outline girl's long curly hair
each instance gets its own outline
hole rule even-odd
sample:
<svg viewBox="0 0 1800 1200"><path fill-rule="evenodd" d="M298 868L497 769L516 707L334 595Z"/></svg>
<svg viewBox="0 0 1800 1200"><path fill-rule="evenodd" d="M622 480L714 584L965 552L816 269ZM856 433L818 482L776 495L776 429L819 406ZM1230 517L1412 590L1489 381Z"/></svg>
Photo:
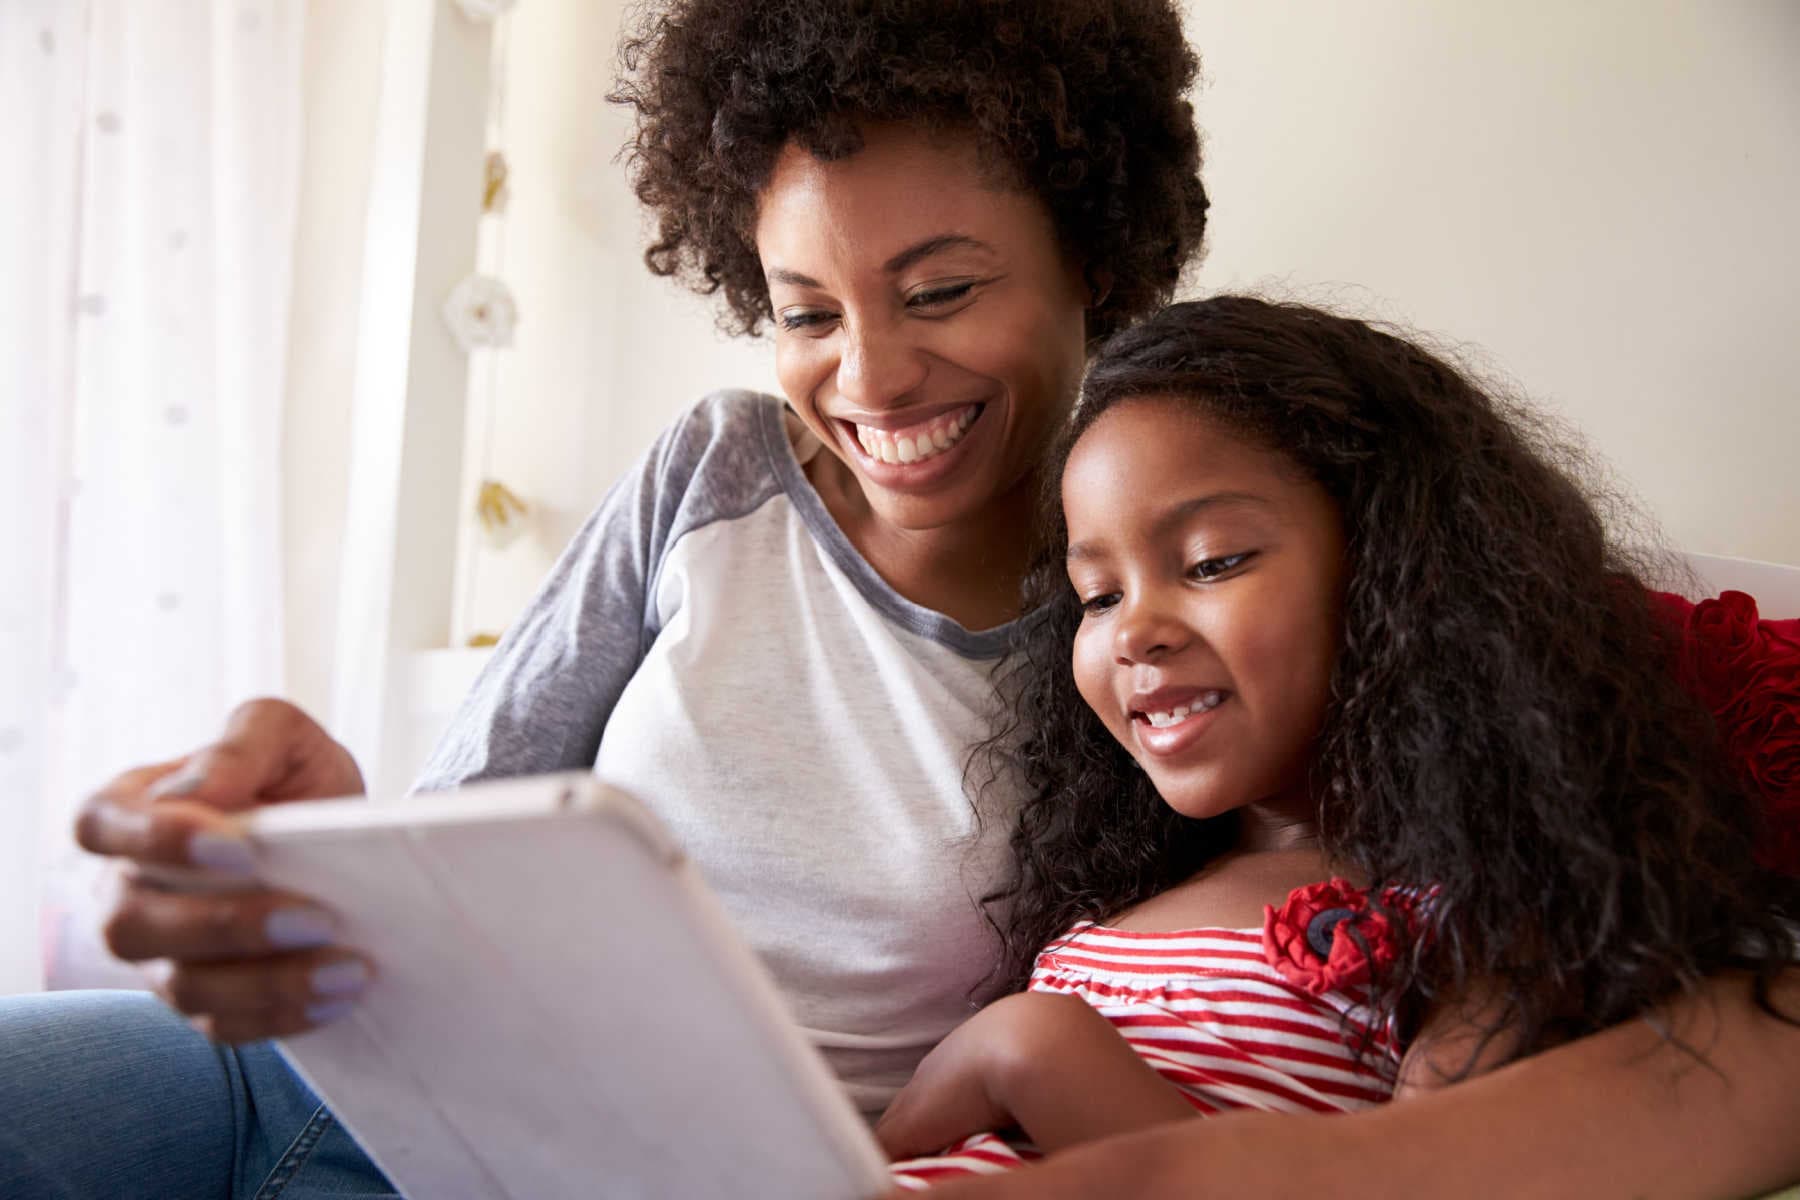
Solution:
<svg viewBox="0 0 1800 1200"><path fill-rule="evenodd" d="M1342 641L1311 773L1324 852L1375 884L1435 888L1426 929L1374 987L1377 1012L1401 1021L1481 987L1499 993L1486 1013L1521 1053L1631 1017L1728 965L1755 968L1760 1003L1781 966L1795 959L1795 884L1756 867L1760 811L1729 779L1709 718L1677 685L1643 583L1643 561L1615 542L1578 480L1589 472L1541 418L1495 395L1419 345L1361 322L1296 305L1226 297L1172 306L1110 340L1092 364L1081 402L1047 469L1041 528L1048 532L1025 581L1030 620L1002 689L1009 715L982 750L993 767L1023 779L1027 794L1012 841L1018 877L989 899L1006 944L1005 983L1022 987L1036 951L1080 919L1103 920L1190 877L1236 843L1235 815L1196 821L1174 813L1076 693L1069 652L1082 613L1067 579L1059 482L1071 448L1112 407L1139 397L1179 397L1250 442L1279 451L1325 488L1344 516L1348 562Z"/></svg>
<svg viewBox="0 0 1800 1200"><path fill-rule="evenodd" d="M1090 314L1090 335L1103 337L1167 299L1203 240L1208 202L1200 177L1200 143L1187 93L1199 68L1170 0L661 0L638 6L621 47L622 78L609 98L633 110L635 126L624 152L636 194L657 223L646 265L726 301L722 324L730 332L754 334L771 315L769 294L752 232L758 200L780 150L791 141L827 161L859 150L863 123L892 122L971 133L998 180L1041 197L1068 254L1086 269L1098 299Z"/></svg>

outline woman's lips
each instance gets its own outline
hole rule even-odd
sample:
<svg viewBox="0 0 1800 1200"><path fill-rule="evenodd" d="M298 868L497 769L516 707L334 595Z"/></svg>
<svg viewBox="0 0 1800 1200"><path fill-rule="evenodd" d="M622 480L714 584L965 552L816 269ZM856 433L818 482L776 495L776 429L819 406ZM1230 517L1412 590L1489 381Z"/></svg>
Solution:
<svg viewBox="0 0 1800 1200"><path fill-rule="evenodd" d="M981 436L984 426L981 419L989 407L985 404L974 404L895 431L882 431L871 436L867 429L847 420L838 419L842 441L864 475L878 486L902 491L929 487L950 474L967 454L969 444ZM921 426L943 426L956 419L957 413L965 411L972 414L961 421L956 436L943 448L934 447L930 455L919 457L915 447L914 460L909 462L890 462L870 452L863 439L869 437L878 443L877 450L887 450L886 438L898 443L898 436Z"/></svg>

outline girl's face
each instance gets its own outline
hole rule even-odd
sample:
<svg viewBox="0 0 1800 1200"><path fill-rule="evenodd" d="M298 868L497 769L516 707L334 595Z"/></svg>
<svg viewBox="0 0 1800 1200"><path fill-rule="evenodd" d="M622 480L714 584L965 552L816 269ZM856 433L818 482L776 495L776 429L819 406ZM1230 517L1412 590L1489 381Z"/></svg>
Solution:
<svg viewBox="0 0 1800 1200"><path fill-rule="evenodd" d="M780 154L760 201L755 236L774 308L778 376L798 415L850 471L875 514L901 530L928 530L992 516L991 502L1030 487L1049 441L1073 402L1085 360L1086 286L1058 243L1050 214L1036 195L1002 188L981 165L971 140L890 126L868 128L861 151L829 163L791 145Z"/></svg>
<svg viewBox="0 0 1800 1200"><path fill-rule="evenodd" d="M1081 695L1149 776L1163 799L1184 816L1209 817L1252 804L1280 823L1309 822L1317 813L1305 783L1313 740L1320 729L1339 640L1345 545L1338 509L1325 492L1285 458L1232 435L1181 398L1143 398L1124 402L1098 419L1074 447L1061 482L1069 545L1067 572L1085 611L1073 648L1073 670Z"/></svg>

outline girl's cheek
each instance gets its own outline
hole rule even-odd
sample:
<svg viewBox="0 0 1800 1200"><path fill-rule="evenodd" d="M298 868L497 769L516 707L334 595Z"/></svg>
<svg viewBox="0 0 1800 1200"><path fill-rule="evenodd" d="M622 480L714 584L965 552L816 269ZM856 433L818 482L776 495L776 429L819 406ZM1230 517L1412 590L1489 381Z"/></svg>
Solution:
<svg viewBox="0 0 1800 1200"><path fill-rule="evenodd" d="M1117 735L1108 701L1110 696L1108 660L1104 647L1097 644L1097 638L1085 629L1077 632L1072 650L1072 669L1078 692L1083 702L1099 716L1102 722Z"/></svg>

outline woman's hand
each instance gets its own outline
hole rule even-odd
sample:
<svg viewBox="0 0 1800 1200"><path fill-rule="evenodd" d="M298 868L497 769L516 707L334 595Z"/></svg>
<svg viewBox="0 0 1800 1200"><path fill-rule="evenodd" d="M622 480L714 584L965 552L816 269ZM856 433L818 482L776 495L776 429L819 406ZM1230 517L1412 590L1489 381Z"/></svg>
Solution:
<svg viewBox="0 0 1800 1200"><path fill-rule="evenodd" d="M361 774L348 752L299 708L279 700L256 700L237 708L219 740L179 759L126 771L86 799L76 823L76 838L85 850L126 860L124 888L105 925L105 939L115 955L132 962L166 959L158 992L217 1041L236 1042L293 1034L340 1015L370 976L370 965L361 956L332 944L337 926L330 911L307 897L252 886L228 891L181 891L153 882L157 868L198 868L250 877L254 856L230 816L265 804L357 794L364 790Z"/></svg>
<svg viewBox="0 0 1800 1200"><path fill-rule="evenodd" d="M993 1003L952 1032L926 1059L876 1127L876 1136L893 1159L937 1152L973 1133L1018 1126L1046 1153L1093 1139L1196 1115L1179 1091L1144 1062L1103 1016L1077 996L1025 991Z"/></svg>

